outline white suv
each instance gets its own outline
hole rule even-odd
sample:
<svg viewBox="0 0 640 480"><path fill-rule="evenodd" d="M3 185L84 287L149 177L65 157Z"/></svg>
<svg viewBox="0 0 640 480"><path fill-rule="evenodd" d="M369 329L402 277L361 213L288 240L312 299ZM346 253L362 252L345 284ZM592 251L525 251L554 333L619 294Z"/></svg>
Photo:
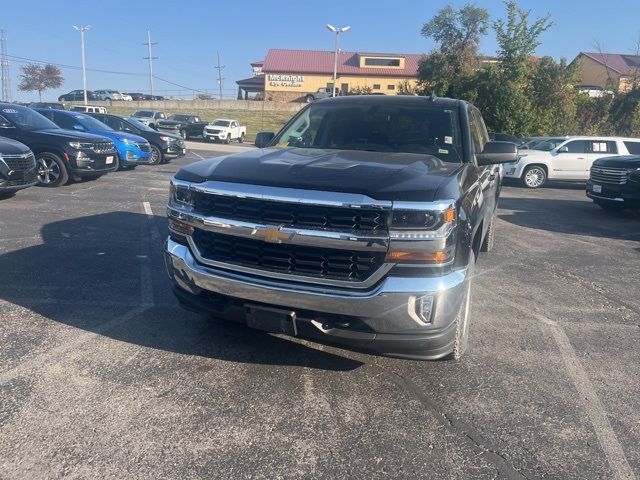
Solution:
<svg viewBox="0 0 640 480"><path fill-rule="evenodd" d="M589 178L590 168L593 162L599 158L607 156L626 155L640 147L640 139L619 137L577 137L570 137L549 151L526 150L521 153L518 162L504 164L504 174L506 178L520 179L527 188L538 188L544 185L547 180L574 181L582 181L586 182Z"/></svg>
<svg viewBox="0 0 640 480"><path fill-rule="evenodd" d="M93 92L102 100L119 101L123 100L127 101L131 101L132 99L131 95L126 94L113 90L97 90Z"/></svg>

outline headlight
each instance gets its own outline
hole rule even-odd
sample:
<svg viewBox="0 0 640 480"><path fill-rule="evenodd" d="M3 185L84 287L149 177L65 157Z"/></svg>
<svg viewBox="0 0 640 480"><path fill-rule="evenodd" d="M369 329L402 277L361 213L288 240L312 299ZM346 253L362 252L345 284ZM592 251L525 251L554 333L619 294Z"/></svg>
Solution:
<svg viewBox="0 0 640 480"><path fill-rule="evenodd" d="M93 147L93 143L89 142L69 142L68 144L71 148L78 149L92 149Z"/></svg>
<svg viewBox="0 0 640 480"><path fill-rule="evenodd" d="M457 224L457 211L455 206L447 206L441 210L427 210L401 207L393 211L390 231L389 232L391 243L387 256L387 261L402 264L427 265L445 265L453 261L455 253L455 228Z"/></svg>
<svg viewBox="0 0 640 480"><path fill-rule="evenodd" d="M193 193L188 187L171 183L170 188L170 200L169 205L175 207L185 209L192 209L195 205L195 201Z"/></svg>
<svg viewBox="0 0 640 480"><path fill-rule="evenodd" d="M165 142L170 143L173 139L172 137L164 136L160 136L160 139Z"/></svg>
<svg viewBox="0 0 640 480"><path fill-rule="evenodd" d="M134 141L126 138L119 138L120 141L124 144L128 146L138 146L137 142Z"/></svg>

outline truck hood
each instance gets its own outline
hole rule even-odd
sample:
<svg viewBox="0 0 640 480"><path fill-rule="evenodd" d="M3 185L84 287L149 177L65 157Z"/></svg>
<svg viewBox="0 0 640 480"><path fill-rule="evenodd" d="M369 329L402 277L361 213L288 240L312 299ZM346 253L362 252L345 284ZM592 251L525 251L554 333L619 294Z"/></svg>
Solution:
<svg viewBox="0 0 640 480"><path fill-rule="evenodd" d="M214 158L194 163L183 168L175 175L176 179L197 183L214 181L363 194L381 200L433 201L436 193L442 183L462 167L462 163L446 163L431 155L419 154L292 148L270 148Z"/></svg>
<svg viewBox="0 0 640 480"><path fill-rule="evenodd" d="M30 152L30 149L25 145L17 141L8 138L0 137L0 158L3 154L6 155L21 155Z"/></svg>
<svg viewBox="0 0 640 480"><path fill-rule="evenodd" d="M156 123L160 126L176 127L184 124L186 123L178 121L172 120L161 120Z"/></svg>
<svg viewBox="0 0 640 480"><path fill-rule="evenodd" d="M640 155L629 155L627 156L622 156L608 157L600 158L593 162L593 167L612 168L624 168L629 169L640 168Z"/></svg>

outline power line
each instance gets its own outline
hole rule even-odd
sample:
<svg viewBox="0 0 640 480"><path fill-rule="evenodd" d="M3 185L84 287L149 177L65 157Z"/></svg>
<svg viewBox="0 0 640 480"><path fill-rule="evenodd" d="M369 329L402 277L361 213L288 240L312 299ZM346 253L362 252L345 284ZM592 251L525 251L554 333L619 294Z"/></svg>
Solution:
<svg viewBox="0 0 640 480"><path fill-rule="evenodd" d="M12 59L17 63L28 63L49 64L57 66L61 68L77 70L82 70L82 67L78 66L58 63L46 61L23 57L12 55L5 55ZM85 70L100 73L104 73L121 75L138 76L148 76L144 73L124 72L107 70L103 69L88 68Z"/></svg>
<svg viewBox="0 0 640 480"><path fill-rule="evenodd" d="M146 44L148 48L148 57L142 57L148 60L150 91L150 93L153 97L154 93L153 77L154 78L153 72L152 61L158 57L152 57L152 45L156 45L158 43L152 43L151 40L150 31L147 31L148 37Z"/></svg>
<svg viewBox="0 0 640 480"><path fill-rule="evenodd" d="M0 30L0 44L1 56L0 60L1 68L1 98L3 102L11 102L11 89L10 85L9 64L7 52L5 32L4 30Z"/></svg>

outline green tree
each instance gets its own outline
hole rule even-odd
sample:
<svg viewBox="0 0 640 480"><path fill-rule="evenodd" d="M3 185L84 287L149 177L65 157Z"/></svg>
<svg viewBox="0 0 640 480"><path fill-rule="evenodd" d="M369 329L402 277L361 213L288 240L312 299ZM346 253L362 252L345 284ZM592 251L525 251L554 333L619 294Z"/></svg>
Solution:
<svg viewBox="0 0 640 480"><path fill-rule="evenodd" d="M37 91L39 96L39 101L42 101L42 92L51 89L60 88L63 84L64 80L58 67L50 64L45 65L33 64L28 64L20 68L22 72L18 89L22 91Z"/></svg>
<svg viewBox="0 0 640 480"><path fill-rule="evenodd" d="M487 32L489 24L489 12L485 9L468 4L457 10L450 6L443 7L429 22L425 23L421 31L422 35L426 38L432 39L438 43L438 48L421 60L418 73L421 88L424 92L457 97L461 97L467 92L470 82L479 67L478 47L481 39Z"/></svg>

